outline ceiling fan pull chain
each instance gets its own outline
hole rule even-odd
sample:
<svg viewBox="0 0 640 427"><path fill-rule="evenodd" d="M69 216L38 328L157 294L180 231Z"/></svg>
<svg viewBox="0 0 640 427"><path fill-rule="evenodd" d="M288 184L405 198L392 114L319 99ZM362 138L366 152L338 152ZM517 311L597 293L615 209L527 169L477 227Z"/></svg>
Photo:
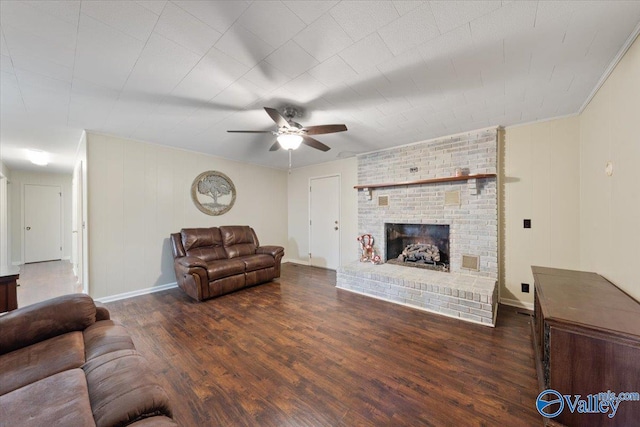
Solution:
<svg viewBox="0 0 640 427"><path fill-rule="evenodd" d="M289 158L289 168L288 173L291 174L292 162L292 149L290 149L288 150Z"/></svg>

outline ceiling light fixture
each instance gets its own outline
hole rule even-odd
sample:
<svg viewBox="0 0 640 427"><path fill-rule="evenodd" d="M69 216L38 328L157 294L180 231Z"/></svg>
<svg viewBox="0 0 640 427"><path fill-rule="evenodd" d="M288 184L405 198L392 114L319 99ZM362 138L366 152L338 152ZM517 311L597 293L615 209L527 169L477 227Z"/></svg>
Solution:
<svg viewBox="0 0 640 427"><path fill-rule="evenodd" d="M34 164L40 166L46 166L49 162L49 155L47 152L39 150L27 149L27 158Z"/></svg>
<svg viewBox="0 0 640 427"><path fill-rule="evenodd" d="M282 134L277 137L278 142L283 149L290 150L294 150L298 148L301 144L303 139L302 136L294 134Z"/></svg>

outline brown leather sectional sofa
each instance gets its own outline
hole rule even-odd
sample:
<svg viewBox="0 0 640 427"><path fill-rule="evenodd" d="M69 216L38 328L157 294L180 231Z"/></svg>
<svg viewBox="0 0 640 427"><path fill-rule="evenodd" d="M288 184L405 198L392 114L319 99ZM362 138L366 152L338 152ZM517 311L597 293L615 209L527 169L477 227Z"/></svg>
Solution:
<svg viewBox="0 0 640 427"><path fill-rule="evenodd" d="M254 230L248 226L223 226L207 228L185 228L179 233L171 234L171 238L177 284L190 296L199 301L225 294L246 287L270 281L280 276L281 261L284 254L284 248L277 246L261 246Z"/></svg>
<svg viewBox="0 0 640 427"><path fill-rule="evenodd" d="M94 303L91 297L83 294L72 294L18 309L0 317L0 425L25 427L82 426L133 426L137 427L154 426L161 427L178 426L173 420L168 397L147 366L146 360L136 352L133 342L124 328L111 320L107 309Z"/></svg>

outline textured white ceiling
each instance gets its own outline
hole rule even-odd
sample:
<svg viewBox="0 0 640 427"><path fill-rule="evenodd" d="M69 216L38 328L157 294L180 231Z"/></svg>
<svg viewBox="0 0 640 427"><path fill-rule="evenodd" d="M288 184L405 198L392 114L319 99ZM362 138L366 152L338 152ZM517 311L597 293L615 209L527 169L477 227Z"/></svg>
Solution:
<svg viewBox="0 0 640 427"><path fill-rule="evenodd" d="M597 85L600 78L640 23L640 1L169 1L0 1L1 55L0 156L11 169L28 169L24 148L44 149L53 155L47 171L71 171L82 129L203 152L237 160L282 168L289 162L285 151L268 152L275 138L268 134L228 134L227 129L269 130L276 127L261 107L301 106L306 113L296 121L308 125L345 123L350 131L317 137L333 149L325 153L303 146L294 153L294 166L319 163L364 152L495 125L511 125L577 113Z"/></svg>

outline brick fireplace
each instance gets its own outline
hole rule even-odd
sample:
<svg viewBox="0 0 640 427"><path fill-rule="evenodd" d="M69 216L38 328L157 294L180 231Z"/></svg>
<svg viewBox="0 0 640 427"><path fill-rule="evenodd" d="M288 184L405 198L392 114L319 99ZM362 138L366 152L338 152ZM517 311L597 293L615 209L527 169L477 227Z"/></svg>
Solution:
<svg viewBox="0 0 640 427"><path fill-rule="evenodd" d="M439 182L439 178L448 178L463 175L472 176L497 174L499 127L437 139L358 156L358 185L365 187L358 190L358 220L359 234L372 234L375 240L375 249L382 259L397 258L398 254L388 254L390 247L386 242L386 224L434 225L447 230L448 247L442 250L448 259L448 272L409 268L399 265L378 266L356 262L342 266L338 271L337 287L375 297L484 324L494 325L497 302L498 254L498 211L497 180L495 176ZM378 187L381 182L391 185ZM437 244L444 244L439 236Z"/></svg>

